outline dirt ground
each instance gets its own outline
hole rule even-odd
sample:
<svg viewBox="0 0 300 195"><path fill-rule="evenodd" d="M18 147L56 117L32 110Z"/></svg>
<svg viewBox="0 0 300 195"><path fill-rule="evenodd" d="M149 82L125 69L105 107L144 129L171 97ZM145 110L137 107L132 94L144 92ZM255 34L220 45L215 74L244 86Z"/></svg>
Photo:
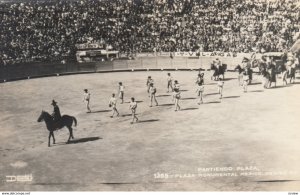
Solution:
<svg viewBox="0 0 300 195"><path fill-rule="evenodd" d="M226 73L226 77L222 101L218 98L216 82L210 80L211 72L205 72L205 81L204 104L198 106L197 101L195 80L197 71L175 71L170 73L180 82L182 91L181 110L175 113L171 93L166 93L166 71L147 72L101 73L52 77L19 81L0 84L0 191L10 190L47 191L57 190L66 191L132 191L146 190L151 191L272 191L300 191L300 148L300 110L300 87L299 76L295 84L284 87L279 79L277 88L263 89L258 75L254 75L253 84L248 87L248 92L244 93L237 80L237 73ZM61 113L76 116L79 125L74 128L75 140L66 145L68 134L67 129L55 132L56 144L48 148L48 132L44 122L38 123L37 120L42 110L52 113L51 99L57 100ZM117 104L121 117L110 118L111 111L107 104L112 93L117 91L119 80L125 84L125 104ZM148 75L152 76L158 91L159 106L150 108L145 84ZM130 124L131 119L129 105L129 97L135 97L138 101L137 111L140 123ZM91 91L91 108L93 112L88 114L82 101L84 87ZM20 181L20 176L32 175L32 181ZM14 181L8 182L8 176L14 176Z"/></svg>

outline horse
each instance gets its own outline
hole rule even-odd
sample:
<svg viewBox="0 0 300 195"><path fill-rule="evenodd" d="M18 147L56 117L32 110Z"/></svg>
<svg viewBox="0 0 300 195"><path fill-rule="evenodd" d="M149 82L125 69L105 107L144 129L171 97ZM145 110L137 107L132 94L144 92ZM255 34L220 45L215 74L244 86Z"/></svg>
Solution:
<svg viewBox="0 0 300 195"><path fill-rule="evenodd" d="M37 122L45 121L47 129L49 132L48 143L48 147L50 147L50 139L52 136L53 140L53 144L55 144L55 142L54 131L58 130L66 126L68 128L69 132L69 137L67 141L67 143L69 143L71 138L74 139L72 126L74 121L75 125L76 128L77 124L77 121L75 117L67 115L63 115L59 121L58 122L54 122L52 117L48 112L42 111L41 114L38 119Z"/></svg>
<svg viewBox="0 0 300 195"><path fill-rule="evenodd" d="M211 78L211 80L218 80L221 74L223 77L223 81L225 77L224 75L227 67L227 65L226 64L222 64L222 65L218 67L213 63L211 65L211 70L214 70L214 72Z"/></svg>

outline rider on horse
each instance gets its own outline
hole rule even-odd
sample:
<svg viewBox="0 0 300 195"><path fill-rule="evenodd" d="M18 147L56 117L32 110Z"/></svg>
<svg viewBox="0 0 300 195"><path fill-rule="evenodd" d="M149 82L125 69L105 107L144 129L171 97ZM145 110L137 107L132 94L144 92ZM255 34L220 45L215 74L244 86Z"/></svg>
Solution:
<svg viewBox="0 0 300 195"><path fill-rule="evenodd" d="M61 118L61 115L60 110L58 106L56 101L54 100L53 99L51 105L52 105L54 109L52 115L52 116L54 123L55 124L57 125Z"/></svg>
<svg viewBox="0 0 300 195"><path fill-rule="evenodd" d="M222 75L223 75L223 80L224 78L224 74L226 70L227 65L226 64L222 64L222 63L217 57L216 60L214 60L211 64L211 70L214 70L214 72L211 78L213 80L214 77L214 80L218 80L219 76Z"/></svg>
<svg viewBox="0 0 300 195"><path fill-rule="evenodd" d="M72 129L73 122L77 127L77 122L76 118L72 116L66 115L61 116L59 108L57 105L57 101L56 103L55 100L52 100L52 104L51 104L54 108L52 115L44 111L43 110L37 121L38 122L44 121L46 124L47 130L49 131L48 144L49 148L50 146L50 139L52 136L53 140L53 144L55 144L54 131L61 129L64 127L67 127L69 131L69 137L67 143L69 143L71 139L74 139L73 132L73 127Z"/></svg>

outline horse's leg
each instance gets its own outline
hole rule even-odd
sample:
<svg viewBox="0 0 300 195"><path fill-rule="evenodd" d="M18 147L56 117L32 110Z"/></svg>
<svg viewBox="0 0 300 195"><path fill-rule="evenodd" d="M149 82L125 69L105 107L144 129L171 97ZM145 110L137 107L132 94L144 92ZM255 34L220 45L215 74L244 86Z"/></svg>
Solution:
<svg viewBox="0 0 300 195"><path fill-rule="evenodd" d="M72 136L72 130L71 126L67 126L67 127L69 130L69 137L67 141L67 143L69 143Z"/></svg>
<svg viewBox="0 0 300 195"><path fill-rule="evenodd" d="M71 126L70 129L70 134L72 139L74 139L73 132L73 130Z"/></svg>
<svg viewBox="0 0 300 195"><path fill-rule="evenodd" d="M48 141L48 147L50 147L50 144L51 132L49 132Z"/></svg>
<svg viewBox="0 0 300 195"><path fill-rule="evenodd" d="M52 130L51 135L53 139L53 144L55 144L55 140L54 133Z"/></svg>

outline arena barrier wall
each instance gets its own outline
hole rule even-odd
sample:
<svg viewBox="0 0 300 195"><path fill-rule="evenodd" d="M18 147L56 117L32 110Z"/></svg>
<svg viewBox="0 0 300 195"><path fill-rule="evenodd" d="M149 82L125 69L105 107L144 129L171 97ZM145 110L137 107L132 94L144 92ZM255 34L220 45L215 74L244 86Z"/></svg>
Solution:
<svg viewBox="0 0 300 195"><path fill-rule="evenodd" d="M17 80L51 76L88 73L118 71L147 70L160 70L164 69L173 70L185 70L198 69L209 70L211 62L217 58L221 60L223 64L227 64L227 70L233 70L236 65L241 63L244 56L230 57L209 56L205 57L175 57L171 58L170 56L148 56L138 57L133 60L119 60L99 62L81 63L75 63L77 62L63 64L59 62L45 63L16 64L8 65L0 65L0 82L5 82Z"/></svg>

